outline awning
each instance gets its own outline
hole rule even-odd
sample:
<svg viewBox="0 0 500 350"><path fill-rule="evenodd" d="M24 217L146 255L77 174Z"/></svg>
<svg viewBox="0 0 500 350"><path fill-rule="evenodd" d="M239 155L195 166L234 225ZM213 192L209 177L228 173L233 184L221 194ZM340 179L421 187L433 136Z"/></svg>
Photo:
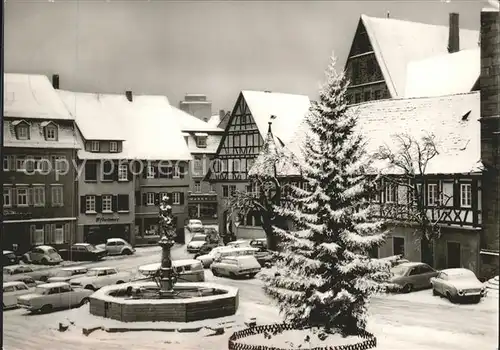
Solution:
<svg viewBox="0 0 500 350"><path fill-rule="evenodd" d="M195 133L195 136L200 137L206 137L209 135L206 133Z"/></svg>

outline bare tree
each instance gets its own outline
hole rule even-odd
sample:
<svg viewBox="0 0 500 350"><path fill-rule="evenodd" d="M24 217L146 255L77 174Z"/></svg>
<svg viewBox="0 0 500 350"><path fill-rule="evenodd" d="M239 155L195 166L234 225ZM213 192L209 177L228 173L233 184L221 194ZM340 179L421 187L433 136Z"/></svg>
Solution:
<svg viewBox="0 0 500 350"><path fill-rule="evenodd" d="M395 199L395 203L383 203L381 208L387 220L410 226L416 226L415 234L416 240L421 243L422 255L422 261L433 264L432 242L441 236L441 228L439 224L448 210L447 206L453 197L439 190L439 186L436 186L436 190L433 194L433 205L426 205L424 199L424 180L429 163L433 159L439 154L434 135L428 133L419 139L404 133L393 136L395 147L381 146L374 156L376 160L385 161L387 166L380 175L385 185L396 189L395 197L400 194L398 189L402 189L403 196L408 198L402 203Z"/></svg>

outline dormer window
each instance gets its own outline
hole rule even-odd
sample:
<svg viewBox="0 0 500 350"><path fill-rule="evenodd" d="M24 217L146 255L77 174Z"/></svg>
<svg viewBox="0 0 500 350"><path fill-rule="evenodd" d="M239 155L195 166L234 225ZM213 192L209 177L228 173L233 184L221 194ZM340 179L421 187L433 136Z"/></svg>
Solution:
<svg viewBox="0 0 500 350"><path fill-rule="evenodd" d="M199 148L206 148L207 146L207 140L208 134L204 133L195 133L196 141L198 149Z"/></svg>
<svg viewBox="0 0 500 350"><path fill-rule="evenodd" d="M112 141L110 142L109 151L112 152L118 152L118 143L116 141Z"/></svg>
<svg viewBox="0 0 500 350"><path fill-rule="evenodd" d="M21 121L15 121L11 124L14 126L15 130L16 138L19 140L29 140L30 138L30 127L29 123L24 120L19 120Z"/></svg>
<svg viewBox="0 0 500 350"><path fill-rule="evenodd" d="M50 121L46 122L42 122L41 125L46 140L49 141L57 141L58 139L58 129L57 125Z"/></svg>
<svg viewBox="0 0 500 350"><path fill-rule="evenodd" d="M99 152L100 148L100 144L99 141L91 141L91 152Z"/></svg>

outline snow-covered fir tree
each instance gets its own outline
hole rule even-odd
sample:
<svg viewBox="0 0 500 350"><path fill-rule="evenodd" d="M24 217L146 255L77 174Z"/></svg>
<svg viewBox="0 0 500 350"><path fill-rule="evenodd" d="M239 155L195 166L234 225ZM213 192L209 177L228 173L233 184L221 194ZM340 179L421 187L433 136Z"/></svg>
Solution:
<svg viewBox="0 0 500 350"><path fill-rule="evenodd" d="M348 112L345 94L348 83L343 74L337 74L334 68L335 60L333 56L326 73L326 82L320 92L318 101L313 103L305 122L305 140L302 146L302 173L309 186L306 190L293 186L290 198L293 210L289 206L278 208L280 214L291 219L295 231L289 232L274 228L286 244L277 265L278 274L266 278L265 291L275 298L286 321L298 327L313 327L327 334L337 332L345 336L359 334L366 329L367 302L372 294L384 289L390 276L388 263L369 258L368 251L384 242L383 222L369 220L370 209L367 200L372 183L363 173L367 165L362 138L354 132L356 117Z"/></svg>

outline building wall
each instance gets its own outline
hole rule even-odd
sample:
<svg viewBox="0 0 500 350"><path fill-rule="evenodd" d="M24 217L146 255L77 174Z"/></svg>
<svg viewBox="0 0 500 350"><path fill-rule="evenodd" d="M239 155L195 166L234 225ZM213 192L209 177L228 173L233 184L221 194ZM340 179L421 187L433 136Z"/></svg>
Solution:
<svg viewBox="0 0 500 350"><path fill-rule="evenodd" d="M207 100L205 95L186 95L184 101L179 102L179 108L184 111L200 119L201 120L208 121L212 115L212 102Z"/></svg>
<svg viewBox="0 0 500 350"><path fill-rule="evenodd" d="M4 206L3 217L5 232L3 239L4 248L11 248L13 244L18 244L18 251L27 251L34 242L31 241L31 225L35 224L44 226L46 236L44 243L57 247L61 247L74 240L76 209L75 195L76 187L75 181L76 175L76 170L71 164L71 160L75 158L75 150L63 149L11 148L6 147L2 151L9 163L8 169L4 163L4 189L12 188L11 197L12 205ZM22 171L15 171L16 156L33 157L45 157L51 161L50 172L27 174ZM18 206L15 188L20 187L32 188L34 184L45 188L45 204L41 206L30 205L26 206ZM65 228L65 243L56 245L47 235L46 224L68 224ZM66 174L56 174L53 156L64 156L70 165ZM62 205L52 206L52 187L63 187ZM36 221L40 218L44 221Z"/></svg>
<svg viewBox="0 0 500 350"><path fill-rule="evenodd" d="M480 79L481 97L481 159L486 168L482 185L486 189L483 194L483 224L484 228L481 245L482 249L486 250L482 255L482 269L481 274L485 277L490 277L499 273L499 262L498 258L499 246L500 222L500 118L499 104L500 88L500 44L499 40L500 30L500 20L497 12L481 12L481 75Z"/></svg>
<svg viewBox="0 0 500 350"><path fill-rule="evenodd" d="M129 195L129 211L119 211L117 210L112 213L106 213L98 212L90 214L85 212L81 207L83 204L81 199L79 205L78 215L77 241L82 242L86 240L85 234L88 229L96 226L111 225L120 225L120 231L127 225L129 233L123 232L123 238L134 244L134 234L135 214L134 191L135 186L134 177L130 177L130 181L119 181L115 180L109 181L103 181L101 175L103 172L103 162L96 162L97 166L97 181L89 181L85 179L85 172L84 170L78 180L78 193L80 198L89 195L101 196L104 195ZM104 240L112 237L103 237ZM87 164L82 162L81 165Z"/></svg>

